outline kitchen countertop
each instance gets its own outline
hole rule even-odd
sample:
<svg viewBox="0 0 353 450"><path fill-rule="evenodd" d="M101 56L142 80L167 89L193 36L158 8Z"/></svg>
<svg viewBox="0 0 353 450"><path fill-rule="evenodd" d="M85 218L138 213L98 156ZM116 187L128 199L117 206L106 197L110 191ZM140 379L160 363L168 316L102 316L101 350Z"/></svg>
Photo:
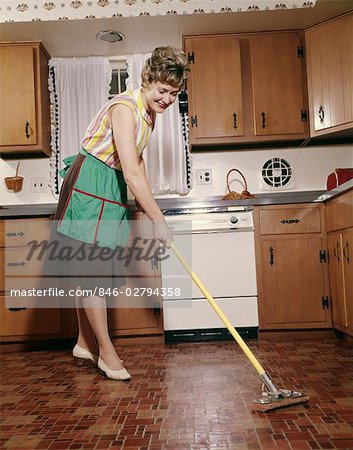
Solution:
<svg viewBox="0 0 353 450"><path fill-rule="evenodd" d="M309 191L287 192L276 193L272 192L261 194L256 194L255 198L243 200L222 200L222 196L211 196L203 198L178 197L174 198L157 199L157 203L162 210L193 208L240 206L245 206L250 208L254 206L263 205L290 204L321 202L325 202L353 188L353 179L329 191ZM28 217L47 216L54 214L57 207L57 203L50 203L48 204L32 204L10 205L2 206L0 210L0 218ZM134 207L134 202L129 203Z"/></svg>

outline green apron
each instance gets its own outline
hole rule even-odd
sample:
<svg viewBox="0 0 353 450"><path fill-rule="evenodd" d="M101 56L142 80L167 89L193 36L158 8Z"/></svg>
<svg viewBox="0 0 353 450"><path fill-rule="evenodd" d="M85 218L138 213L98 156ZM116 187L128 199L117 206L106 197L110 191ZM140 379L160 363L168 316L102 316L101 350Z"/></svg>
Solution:
<svg viewBox="0 0 353 450"><path fill-rule="evenodd" d="M80 152L85 158L78 172L57 228L58 232L77 240L99 246L114 249L125 246L129 233L129 213L127 205L127 188L122 171L111 168L96 158L87 153L83 148ZM73 155L64 160L66 167L60 171L60 175L64 177L75 159L77 155Z"/></svg>

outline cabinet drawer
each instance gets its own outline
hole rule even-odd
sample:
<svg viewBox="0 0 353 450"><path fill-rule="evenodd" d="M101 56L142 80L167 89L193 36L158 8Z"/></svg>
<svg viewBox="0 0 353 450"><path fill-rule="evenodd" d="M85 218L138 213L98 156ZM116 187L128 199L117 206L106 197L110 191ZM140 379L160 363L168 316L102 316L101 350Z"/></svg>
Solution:
<svg viewBox="0 0 353 450"><path fill-rule="evenodd" d="M42 274L44 262L44 257L40 258L40 253L38 252L39 248L31 257L31 247L14 247L12 248L0 249L1 256L0 257L0 261L4 261L5 275L9 275L11 276L15 275L22 276L41 276Z"/></svg>
<svg viewBox="0 0 353 450"><path fill-rule="evenodd" d="M327 202L325 211L326 219L327 232L348 228L353 227L353 190L351 190Z"/></svg>
<svg viewBox="0 0 353 450"><path fill-rule="evenodd" d="M47 309L35 307L35 300L32 300L32 308L23 307L22 302L20 297L8 297L0 296L0 333L1 337L21 337L41 335L59 335L61 332L61 310L52 308Z"/></svg>
<svg viewBox="0 0 353 450"><path fill-rule="evenodd" d="M319 208L306 208L292 208L270 209L260 209L259 213L260 225L260 235L275 234L280 234L321 233L321 225L320 212Z"/></svg>
<svg viewBox="0 0 353 450"><path fill-rule="evenodd" d="M29 219L19 219L3 221L0 230L0 247L5 247L23 246L27 245L29 241L36 240L40 242L43 240L48 240L50 236L51 228L53 221L49 218L31 218Z"/></svg>
<svg viewBox="0 0 353 450"><path fill-rule="evenodd" d="M0 291L3 291L17 288L17 285L23 285L23 290L27 286L26 288L32 288L40 286L41 277L43 272L44 258L40 259L37 256L38 252L32 257L28 259L32 247L12 247L10 248L0 248L0 266L2 269L2 273L0 279ZM27 284L22 282L27 281Z"/></svg>

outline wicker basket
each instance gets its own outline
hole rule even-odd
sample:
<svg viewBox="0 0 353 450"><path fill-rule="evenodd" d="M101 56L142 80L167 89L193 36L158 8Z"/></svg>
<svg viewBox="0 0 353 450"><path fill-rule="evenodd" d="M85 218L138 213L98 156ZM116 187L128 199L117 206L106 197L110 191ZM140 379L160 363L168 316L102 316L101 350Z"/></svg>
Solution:
<svg viewBox="0 0 353 450"><path fill-rule="evenodd" d="M246 180L244 176L239 170L234 168L234 169L229 170L226 176L226 183L228 192L223 198L223 200L232 200L247 199L254 198L254 195L250 194L248 190L247 189L247 184ZM244 190L240 193L235 192L230 190L229 176L233 171L238 172L241 176L243 180L244 184Z"/></svg>
<svg viewBox="0 0 353 450"><path fill-rule="evenodd" d="M23 182L23 177L19 176L18 175L18 171L20 163L21 162L19 162L16 169L16 173L14 177L5 177L5 182L7 189L16 192L14 193L19 192L22 190Z"/></svg>

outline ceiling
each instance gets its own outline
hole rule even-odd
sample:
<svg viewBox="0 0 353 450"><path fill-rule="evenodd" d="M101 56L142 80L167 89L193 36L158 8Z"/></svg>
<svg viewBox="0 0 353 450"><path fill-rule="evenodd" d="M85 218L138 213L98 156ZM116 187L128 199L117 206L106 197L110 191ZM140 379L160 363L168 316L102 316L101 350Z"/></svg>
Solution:
<svg viewBox="0 0 353 450"><path fill-rule="evenodd" d="M0 41L20 41L41 40L52 57L64 57L98 55L105 56L116 56L147 52L158 46L165 45L182 46L182 36L186 34L198 34L228 32L241 32L294 29L304 29L310 26L349 11L353 11L353 0L318 0L314 8L244 12L234 13L181 15L165 16L145 16L133 18L118 18L54 21L47 21L4 23L0 24ZM98 31L112 29L122 32L125 36L125 41L112 44L98 42L95 38Z"/></svg>

